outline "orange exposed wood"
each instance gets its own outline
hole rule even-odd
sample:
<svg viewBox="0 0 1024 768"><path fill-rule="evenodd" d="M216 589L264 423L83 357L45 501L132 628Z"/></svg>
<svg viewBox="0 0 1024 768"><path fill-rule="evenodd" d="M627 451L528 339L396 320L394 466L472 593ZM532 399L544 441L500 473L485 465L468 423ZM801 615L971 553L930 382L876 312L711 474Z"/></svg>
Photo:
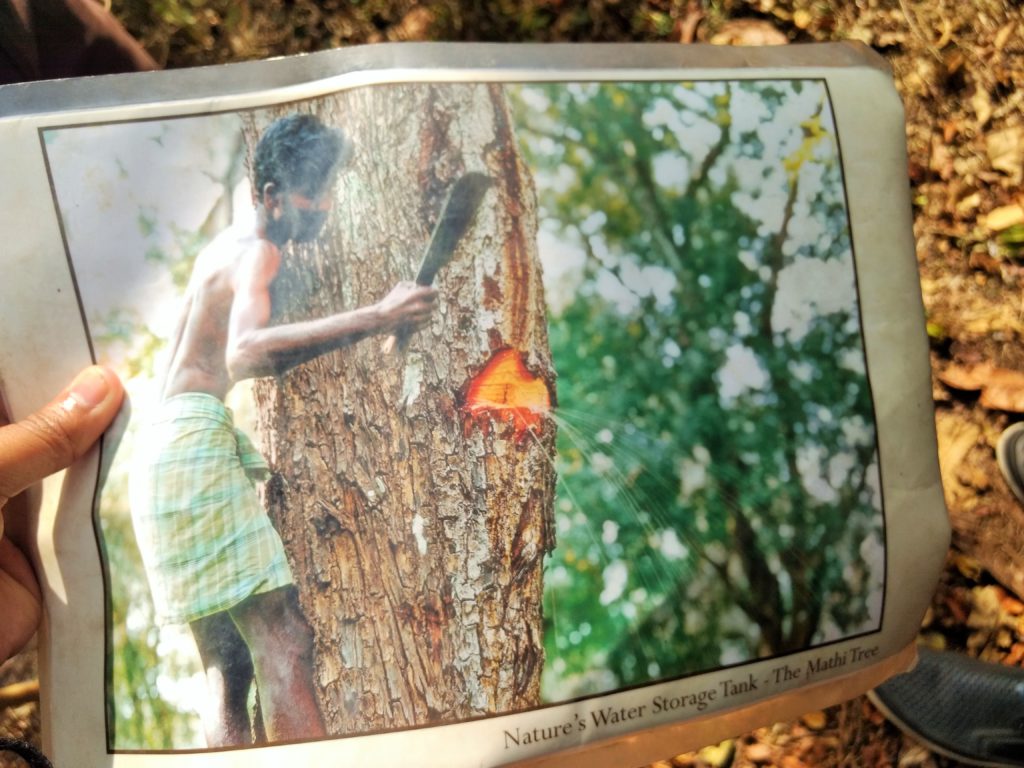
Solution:
<svg viewBox="0 0 1024 768"><path fill-rule="evenodd" d="M506 349L496 354L481 373L471 383L465 400L465 409L476 419L499 419L513 423L517 436L521 436L528 430L539 428L544 414L550 411L551 401L549 389L543 380L532 374L526 367L519 352L512 349Z"/></svg>

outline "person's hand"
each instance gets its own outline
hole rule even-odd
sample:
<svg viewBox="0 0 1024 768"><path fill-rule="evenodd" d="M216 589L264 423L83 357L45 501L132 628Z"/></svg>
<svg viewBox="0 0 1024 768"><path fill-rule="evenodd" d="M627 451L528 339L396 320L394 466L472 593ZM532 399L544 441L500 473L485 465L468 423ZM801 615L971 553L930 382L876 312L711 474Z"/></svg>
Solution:
<svg viewBox="0 0 1024 768"><path fill-rule="evenodd" d="M433 310L437 294L436 289L428 286L421 286L411 282L400 282L378 303L377 308L380 314L382 331L407 330L415 330L428 320Z"/></svg>
<svg viewBox="0 0 1024 768"><path fill-rule="evenodd" d="M3 531L5 513L12 530L21 526L14 504L6 504L14 497L46 476L66 467L82 456L93 444L114 418L122 401L123 389L115 374L106 368L93 366L81 372L68 387L48 405L19 422L0 427L0 617L0 663L22 648L38 626L42 611L41 591L32 568L24 554Z"/></svg>

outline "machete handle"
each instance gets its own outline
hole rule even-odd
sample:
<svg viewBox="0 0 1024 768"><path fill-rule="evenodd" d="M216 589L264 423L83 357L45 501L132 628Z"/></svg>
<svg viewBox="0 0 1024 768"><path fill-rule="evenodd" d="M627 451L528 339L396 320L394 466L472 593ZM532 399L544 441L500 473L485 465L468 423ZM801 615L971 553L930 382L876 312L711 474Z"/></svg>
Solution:
<svg viewBox="0 0 1024 768"><path fill-rule="evenodd" d="M399 343L399 338L395 333L387 337L382 344L380 350L383 355L391 355L397 348L400 352L404 345L404 343Z"/></svg>

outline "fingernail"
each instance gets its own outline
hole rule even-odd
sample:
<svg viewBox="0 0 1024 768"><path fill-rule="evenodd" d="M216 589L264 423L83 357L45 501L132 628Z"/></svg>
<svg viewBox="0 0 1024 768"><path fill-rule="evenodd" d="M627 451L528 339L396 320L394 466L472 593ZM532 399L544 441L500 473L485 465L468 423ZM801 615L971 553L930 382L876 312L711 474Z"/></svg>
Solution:
<svg viewBox="0 0 1024 768"><path fill-rule="evenodd" d="M90 410L102 402L110 391L110 385L100 368L91 367L78 375L69 388L68 394L62 405L65 410L70 411L77 407L83 407Z"/></svg>

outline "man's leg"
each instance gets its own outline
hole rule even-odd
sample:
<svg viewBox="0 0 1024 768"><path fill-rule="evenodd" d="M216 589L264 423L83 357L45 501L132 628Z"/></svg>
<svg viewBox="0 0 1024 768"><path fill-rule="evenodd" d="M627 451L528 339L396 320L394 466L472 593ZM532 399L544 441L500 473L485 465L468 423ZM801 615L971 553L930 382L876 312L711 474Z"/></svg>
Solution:
<svg viewBox="0 0 1024 768"><path fill-rule="evenodd" d="M313 691L313 635L299 608L295 588L290 586L251 596L229 611L251 652L268 741L273 742L315 738L326 734Z"/></svg>
<svg viewBox="0 0 1024 768"><path fill-rule="evenodd" d="M190 625L205 672L209 700L203 710L201 718L209 747L252 745L251 724L247 708L248 696L254 676L252 659L246 644L228 613L222 612L193 621Z"/></svg>

